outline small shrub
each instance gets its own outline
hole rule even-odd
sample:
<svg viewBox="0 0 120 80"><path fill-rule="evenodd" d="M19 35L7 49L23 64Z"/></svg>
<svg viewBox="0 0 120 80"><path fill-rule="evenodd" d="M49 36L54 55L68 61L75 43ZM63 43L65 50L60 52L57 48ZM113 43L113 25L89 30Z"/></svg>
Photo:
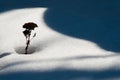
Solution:
<svg viewBox="0 0 120 80"><path fill-rule="evenodd" d="M36 33L34 33L34 34L31 39L31 34L32 30L34 30L37 26L38 28L38 25L32 22L27 22L29 23L25 23L23 26L23 28L25 28L25 30L23 32L24 35L26 39L26 45L25 50L25 54L28 54L28 49L31 41L36 35Z"/></svg>

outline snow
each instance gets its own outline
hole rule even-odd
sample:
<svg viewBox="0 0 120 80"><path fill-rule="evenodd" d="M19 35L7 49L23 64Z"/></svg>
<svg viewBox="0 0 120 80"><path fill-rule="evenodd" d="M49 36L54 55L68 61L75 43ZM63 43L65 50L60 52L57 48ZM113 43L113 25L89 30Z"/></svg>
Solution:
<svg viewBox="0 0 120 80"><path fill-rule="evenodd" d="M107 51L103 49L100 48L97 44L90 41L85 40L72 37L59 33L53 30L45 23L43 18L44 14L44 12L48 9L46 8L27 8L25 9L13 10L6 12L0 14L0 75L1 80L10 80L8 79L15 80L28 80L26 79L35 80L47 80L51 78L51 80L97 80L95 79L103 80L107 80L105 79L111 80L115 80L120 79L118 74L119 72L119 59L120 57L118 53ZM37 34L37 36L32 40L30 45L29 52L30 54L26 55L21 53L24 53L25 42L25 38L22 32L25 29L22 29L22 25L27 22L36 22L39 27L35 30ZM113 77L106 75L108 74L113 75ZM22 78L17 78L21 76L18 75L22 75Z"/></svg>

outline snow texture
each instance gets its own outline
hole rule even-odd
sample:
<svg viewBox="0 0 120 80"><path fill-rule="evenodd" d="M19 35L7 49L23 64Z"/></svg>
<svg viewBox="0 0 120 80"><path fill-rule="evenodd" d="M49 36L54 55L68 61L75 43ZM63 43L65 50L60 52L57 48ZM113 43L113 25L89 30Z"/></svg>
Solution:
<svg viewBox="0 0 120 80"><path fill-rule="evenodd" d="M27 9L14 10L6 12L0 14L0 80L120 80L120 71L119 66L120 68L119 62L120 64L119 58L120 58L119 54L102 49L96 44L92 42L86 40L75 38L68 36L64 35L53 30L45 23L43 18L44 12L48 9L44 8L25 8ZM35 29L36 33L37 33L36 37L32 40L30 45L29 52L30 54L26 55L22 53L24 53L25 43L25 38L23 34L22 33L23 30L22 25L27 22L36 22L39 27Z"/></svg>

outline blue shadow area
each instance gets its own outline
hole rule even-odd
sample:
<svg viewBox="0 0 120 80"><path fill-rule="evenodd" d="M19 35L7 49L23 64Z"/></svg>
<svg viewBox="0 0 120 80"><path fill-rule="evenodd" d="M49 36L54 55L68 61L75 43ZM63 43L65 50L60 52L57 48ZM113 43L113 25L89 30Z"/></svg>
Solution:
<svg viewBox="0 0 120 80"><path fill-rule="evenodd" d="M52 71L38 72L31 71L17 72L13 73L5 74L0 75L0 79L3 80L111 80L115 79L114 80L118 78L120 78L120 71L118 70L113 70L113 69L101 71L90 71L78 70L74 70L64 69L66 70L62 69L57 69Z"/></svg>
<svg viewBox="0 0 120 80"><path fill-rule="evenodd" d="M116 52L120 52L120 15L120 0L83 0L54 0L53 5L49 6L47 11L46 11L44 16L45 22L46 22L48 26L57 31L64 34L75 37L87 40L94 42L100 46L102 48L106 50Z"/></svg>
<svg viewBox="0 0 120 80"><path fill-rule="evenodd" d="M9 10L23 8L27 8L40 7L48 7L50 4L51 6L51 4L50 0L0 0L0 12L8 11Z"/></svg>

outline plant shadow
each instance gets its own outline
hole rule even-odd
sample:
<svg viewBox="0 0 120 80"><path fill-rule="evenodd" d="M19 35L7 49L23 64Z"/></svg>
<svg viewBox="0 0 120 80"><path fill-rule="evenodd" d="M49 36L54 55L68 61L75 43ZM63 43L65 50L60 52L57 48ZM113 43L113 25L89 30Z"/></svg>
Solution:
<svg viewBox="0 0 120 80"><path fill-rule="evenodd" d="M15 48L16 53L21 54L25 54L25 46L20 46ZM28 50L28 54L32 54L32 53L36 52L37 47L31 46L29 46Z"/></svg>

